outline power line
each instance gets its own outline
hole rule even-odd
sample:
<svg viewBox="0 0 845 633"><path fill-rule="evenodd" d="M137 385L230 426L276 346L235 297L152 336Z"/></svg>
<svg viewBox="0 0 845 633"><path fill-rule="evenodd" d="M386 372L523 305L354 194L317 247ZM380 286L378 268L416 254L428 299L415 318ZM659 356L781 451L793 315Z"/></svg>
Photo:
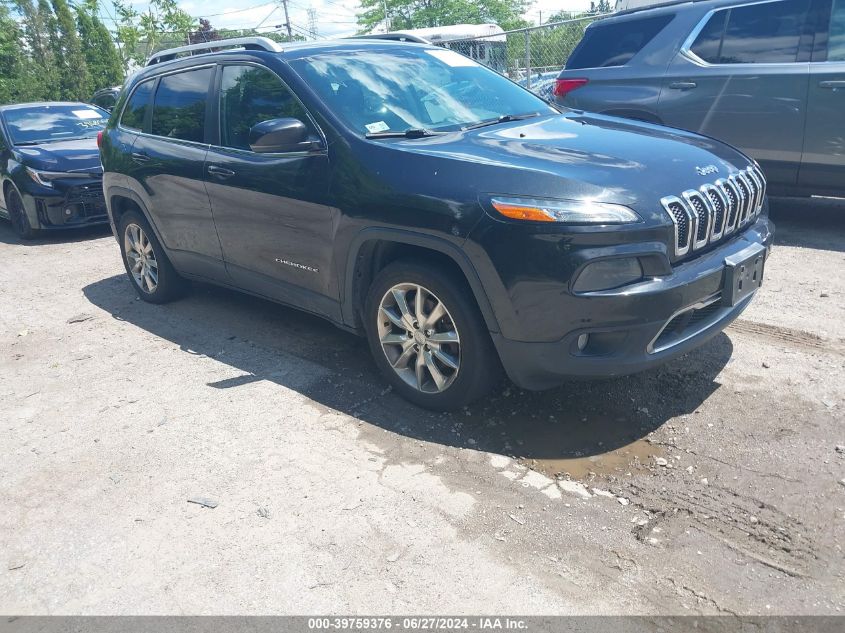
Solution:
<svg viewBox="0 0 845 633"><path fill-rule="evenodd" d="M206 18L223 16L238 13L246 12L251 10L268 6L275 4L275 2L266 2L264 3L240 9L236 9L219 13L213 14L206 14L200 17Z"/></svg>

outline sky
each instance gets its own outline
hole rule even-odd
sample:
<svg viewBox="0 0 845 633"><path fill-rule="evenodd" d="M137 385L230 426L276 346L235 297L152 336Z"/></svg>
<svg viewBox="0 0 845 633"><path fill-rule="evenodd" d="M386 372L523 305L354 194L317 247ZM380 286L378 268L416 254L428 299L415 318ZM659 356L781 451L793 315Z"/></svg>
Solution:
<svg viewBox="0 0 845 633"><path fill-rule="evenodd" d="M260 30L274 30L281 27L285 20L281 3L253 0L185 0L179 2L180 7L194 17L204 17L210 20L214 27L241 28L254 28L261 24ZM356 14L360 9L360 0L288 0L291 24L294 31L304 35L308 28L308 8L316 9L318 34L321 38L346 36L357 32ZM538 23L541 13L544 19L559 10L576 11L589 9L590 0L535 0L529 11L524 14L525 19L534 24ZM107 0L101 4L101 14L108 23L115 17ZM147 1L136 0L132 4L140 11L147 9Z"/></svg>

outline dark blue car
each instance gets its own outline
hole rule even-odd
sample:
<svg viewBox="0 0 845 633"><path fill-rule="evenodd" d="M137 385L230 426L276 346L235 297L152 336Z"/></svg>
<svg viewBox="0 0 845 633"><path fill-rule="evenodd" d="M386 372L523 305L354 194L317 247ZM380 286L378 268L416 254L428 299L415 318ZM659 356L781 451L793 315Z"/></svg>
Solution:
<svg viewBox="0 0 845 633"><path fill-rule="evenodd" d="M102 169L97 148L97 135L105 127L109 114L101 108L89 104L54 102L0 106L0 217L8 218L21 238L31 240L38 232L108 223L102 191Z"/></svg>

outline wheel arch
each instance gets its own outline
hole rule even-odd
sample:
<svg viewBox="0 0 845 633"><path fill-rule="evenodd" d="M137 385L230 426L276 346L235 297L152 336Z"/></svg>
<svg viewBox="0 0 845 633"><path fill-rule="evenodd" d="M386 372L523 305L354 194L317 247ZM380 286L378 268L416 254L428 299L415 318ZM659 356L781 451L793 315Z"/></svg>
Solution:
<svg viewBox="0 0 845 633"><path fill-rule="evenodd" d="M128 210L136 210L145 218L155 234L156 237L164 250L168 250L157 227L153 221L152 217L142 199L133 190L120 187L111 187L108 191L108 207L114 227L115 236L119 240L118 229L122 217Z"/></svg>
<svg viewBox="0 0 845 633"><path fill-rule="evenodd" d="M342 313L345 322L357 329L362 329L361 314L368 289L376 274L393 261L407 257L437 262L450 269L468 286L490 332L499 332L499 325L478 273L464 252L456 245L441 238L396 229L372 228L361 231L352 242L347 256L342 301Z"/></svg>

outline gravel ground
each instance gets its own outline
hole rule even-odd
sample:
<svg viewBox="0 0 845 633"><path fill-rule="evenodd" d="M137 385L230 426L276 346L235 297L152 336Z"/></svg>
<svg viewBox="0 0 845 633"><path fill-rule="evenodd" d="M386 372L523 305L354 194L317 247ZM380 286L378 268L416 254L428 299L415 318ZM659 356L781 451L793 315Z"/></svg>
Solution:
<svg viewBox="0 0 845 633"><path fill-rule="evenodd" d="M117 614L458 613L837 614L845 604L845 204L782 200L773 204L778 244L767 266L767 282L744 317L706 346L656 371L612 381L573 383L546 393L525 393L505 384L492 398L458 414L438 415L418 410L384 389L363 342L313 317L228 291L201 286L179 303L156 307L137 300L126 280L113 237L101 231L22 244L0 223L0 610L3 614ZM214 508L191 502L210 499Z"/></svg>

